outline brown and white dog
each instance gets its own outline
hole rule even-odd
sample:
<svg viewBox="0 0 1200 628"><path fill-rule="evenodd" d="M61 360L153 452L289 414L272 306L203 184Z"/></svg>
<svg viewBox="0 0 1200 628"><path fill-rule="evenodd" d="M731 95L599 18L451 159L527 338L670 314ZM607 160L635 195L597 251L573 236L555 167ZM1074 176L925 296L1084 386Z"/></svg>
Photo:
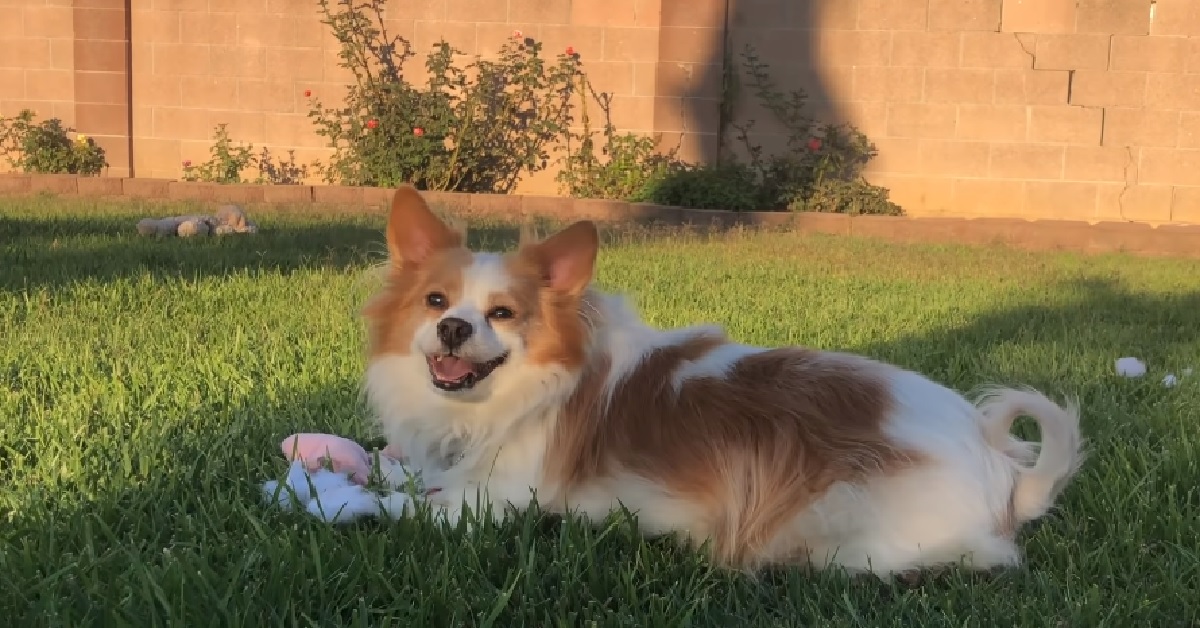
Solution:
<svg viewBox="0 0 1200 628"><path fill-rule="evenodd" d="M584 221L506 254L469 251L461 234L440 221L412 187L395 193L386 233L391 258L386 284L364 309L370 337L365 391L387 437L439 492L429 496L437 510L457 522L464 505L489 504L494 515L529 506L535 494L542 508L600 519L622 506L634 512L647 534L677 533L699 545L707 540L715 563L744 570L775 564L839 565L851 572L895 573L963 561L977 569L1017 565L1021 559L1013 538L1019 525L1044 515L1083 460L1078 414L1031 390L993 389L978 405L916 373L854 355L797 348L762 348L735 343L711 325L661 331L643 323L621 297L601 293L591 285L600 240L594 224ZM1024 413L1040 422L1042 446L1011 436L1012 421Z"/></svg>

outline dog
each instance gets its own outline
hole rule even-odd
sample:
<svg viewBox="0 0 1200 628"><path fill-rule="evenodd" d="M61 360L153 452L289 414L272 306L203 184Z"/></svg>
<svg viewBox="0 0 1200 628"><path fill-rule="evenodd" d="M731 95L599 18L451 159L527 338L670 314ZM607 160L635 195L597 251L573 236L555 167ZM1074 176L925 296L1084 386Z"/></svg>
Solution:
<svg viewBox="0 0 1200 628"><path fill-rule="evenodd" d="M414 187L396 191L385 230L389 254L385 282L362 309L368 337L364 392L391 449L401 451L436 491L428 497L436 512L456 524L467 507L489 510L495 519L536 502L544 510L597 520L624 506L634 513L645 535L677 535L703 549L719 566L751 571L770 566L842 567L846 572L903 575L954 563L981 570L1021 564L1015 536L1021 525L1046 515L1083 460L1078 406L1057 404L1031 388L992 388L974 402L920 374L857 355L796 347L770 348L734 343L715 325L662 330L644 324L623 296L601 292L592 283L600 242L596 224L584 220L503 254L466 249L464 234L437 218ZM1028 442L1011 435L1012 422L1022 414L1040 422L1041 443Z"/></svg>

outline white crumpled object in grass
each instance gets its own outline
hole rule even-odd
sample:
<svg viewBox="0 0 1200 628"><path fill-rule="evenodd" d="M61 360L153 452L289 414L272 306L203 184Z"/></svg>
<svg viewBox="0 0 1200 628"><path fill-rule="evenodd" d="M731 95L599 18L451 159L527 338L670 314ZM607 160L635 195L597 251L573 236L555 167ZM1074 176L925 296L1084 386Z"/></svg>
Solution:
<svg viewBox="0 0 1200 628"><path fill-rule="evenodd" d="M379 490L352 482L348 474L322 469L310 472L301 461L296 461L291 464L284 480L271 480L263 483L262 489L268 502L287 510L302 510L324 522L341 523L363 518L383 515L394 519L403 517L409 510L413 500L408 494L394 490Z"/></svg>
<svg viewBox="0 0 1200 628"><path fill-rule="evenodd" d="M1143 361L1135 357L1122 357L1115 360L1115 369L1117 374L1129 378L1138 378L1144 376L1147 372L1147 366ZM1167 373L1162 380L1162 384L1166 387L1170 388L1178 385L1183 378L1193 375L1193 368L1189 367L1182 370L1180 376L1173 373Z"/></svg>

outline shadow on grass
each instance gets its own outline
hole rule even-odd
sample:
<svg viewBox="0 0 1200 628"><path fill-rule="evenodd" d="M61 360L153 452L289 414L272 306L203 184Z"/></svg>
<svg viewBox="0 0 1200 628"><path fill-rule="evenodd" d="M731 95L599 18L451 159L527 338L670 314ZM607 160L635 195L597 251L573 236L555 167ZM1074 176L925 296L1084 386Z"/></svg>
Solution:
<svg viewBox="0 0 1200 628"><path fill-rule="evenodd" d="M248 211L261 227L257 234L184 238L139 236L134 226L141 217L203 213L212 209L189 203L124 203L72 200L73 204L49 197L17 206L19 211L0 219L0 291L51 289L79 282L121 280L146 276L156 279L177 277L198 278L245 272L286 273L318 269L346 270L378 263L386 258L385 213L340 213L321 208L298 211ZM599 225L606 246L684 236L716 236L736 231L765 231L781 228L746 217L741 224L718 218L707 224L676 226L655 222ZM467 227L468 245L475 250L511 250L520 240L523 227L541 238L566 225L566 221L541 218L522 224L492 220L466 220L450 215L449 221L457 227ZM139 207L146 213L132 213Z"/></svg>
<svg viewBox="0 0 1200 628"><path fill-rule="evenodd" d="M383 218L369 216L323 221L318 217L267 216L261 216L259 234L187 238L141 237L134 230L135 219L124 217L40 217L0 218L0 288L12 291L53 288L78 282L119 280L147 276L154 278L218 276L242 272L286 274L300 270L361 268L387 258ZM487 225L473 227L468 234L472 247L489 249L509 247L517 242L520 233L517 226Z"/></svg>
<svg viewBox="0 0 1200 628"><path fill-rule="evenodd" d="M1147 361L1152 371L1200 366L1200 290L1149 295L1117 280L1080 279L1056 284L1050 290L1062 303L1023 305L986 314L965 325L940 330L932 334L920 334L854 348L860 352L917 370L938 380L960 386L981 375L977 372L980 359L995 351L1019 358L1034 370L1017 373L992 372L982 375L1018 378L1008 384L1026 384L1049 391L1072 393L1070 388L1105 383L1103 378L1073 383L1065 377L1063 360L1082 355L1097 367L1096 373L1114 375L1114 360L1128 355Z"/></svg>

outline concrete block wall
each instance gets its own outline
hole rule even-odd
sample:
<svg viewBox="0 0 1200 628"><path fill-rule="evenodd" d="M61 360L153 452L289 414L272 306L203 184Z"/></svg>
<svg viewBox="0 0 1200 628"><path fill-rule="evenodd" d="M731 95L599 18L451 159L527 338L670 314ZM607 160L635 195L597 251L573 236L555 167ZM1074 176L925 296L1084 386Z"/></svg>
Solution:
<svg viewBox="0 0 1200 628"><path fill-rule="evenodd" d="M0 21L0 116L11 116L26 108L33 108L43 115L58 117L68 124L73 124L75 115L74 89L74 41L73 10L71 1L53 2L49 0L1 0L0 9L4 16Z"/></svg>
<svg viewBox="0 0 1200 628"><path fill-rule="evenodd" d="M543 41L550 53L573 46L598 89L614 94L614 122L623 130L656 134L691 160L710 161L737 147L734 126L757 120L751 140L770 149L780 148L779 130L745 87L728 81L728 71L739 72L743 47L752 43L782 87L803 87L810 95L811 111L824 121L853 123L872 137L880 152L868 173L913 215L992 216L1200 223L1200 2L1193 0L561 0L393 0L385 16L386 29L411 40L420 56L441 36L468 54L491 54L516 31ZM216 124L227 123L232 137L281 154L292 148L305 163L329 154L308 119L307 91L333 104L349 78L337 64L337 47L311 0L0 0L6 18L0 26L0 116L27 106L60 118L103 142L115 176L178 177L184 160L205 160ZM552 172L524 183L525 193L555 193Z"/></svg>
<svg viewBox="0 0 1200 628"><path fill-rule="evenodd" d="M869 179L891 188L892 196L913 215L1038 217L1097 221L1200 222L1200 4L1194 0L803 0L791 3L732 0L731 42L738 53L744 43L753 43L787 85L811 92L814 107L826 120L853 123L874 139L880 154L870 168ZM762 109L740 102L735 121L759 119L757 140L768 145L778 132ZM780 5L793 7L781 14Z"/></svg>

